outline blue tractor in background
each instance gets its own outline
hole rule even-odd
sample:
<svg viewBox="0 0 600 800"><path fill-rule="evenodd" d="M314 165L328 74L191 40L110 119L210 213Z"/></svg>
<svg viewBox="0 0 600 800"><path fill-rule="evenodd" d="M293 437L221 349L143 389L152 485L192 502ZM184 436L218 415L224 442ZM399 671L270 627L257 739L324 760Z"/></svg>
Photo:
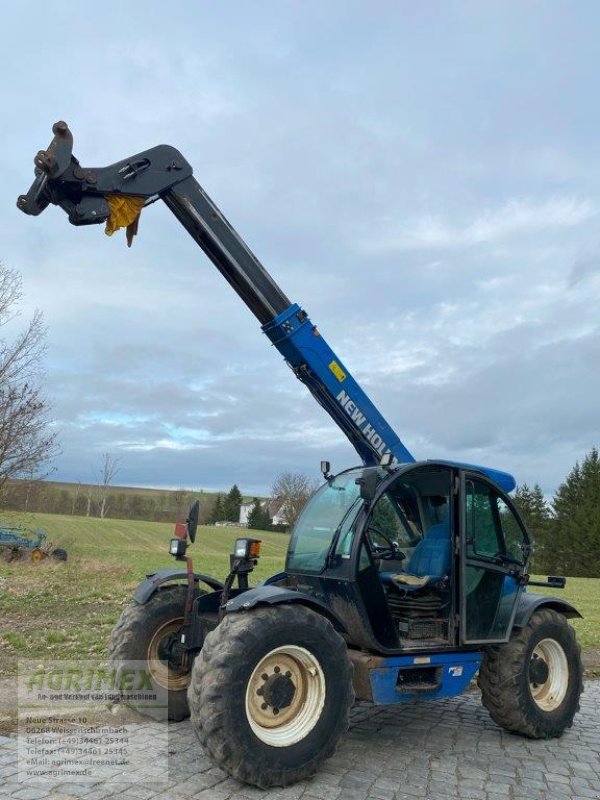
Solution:
<svg viewBox="0 0 600 800"><path fill-rule="evenodd" d="M21 559L26 559L36 563L41 561L49 556L58 561L66 561L68 557L67 551L63 548L48 546L46 534L42 529L31 532L19 526L15 527L0 526L0 553L5 560L9 561Z"/></svg>
<svg viewBox="0 0 600 800"><path fill-rule="evenodd" d="M198 505L192 507L186 525L178 525L169 552L186 566L157 571L141 583L112 633L109 656L115 661L144 660L151 667L154 686L168 690L168 717L177 720L190 714L199 739L216 764L236 778L261 787L282 786L312 775L332 752L347 727L349 710L356 699L384 705L437 699L462 693L476 674L483 700L493 719L505 729L533 738L556 737L571 725L579 706L583 672L579 646L568 620L581 614L563 599L527 592L528 585L564 587L564 577L534 583L527 572L533 543L509 493L516 487L514 477L498 470L460 462L416 461L300 306L290 301L193 177L192 168L176 149L161 145L104 168L83 168L72 154L72 136L65 122L58 122L49 148L35 156L36 177L28 193L17 200L20 210L35 216L51 203L61 206L75 226L106 222L110 229L125 226L130 245L143 205L162 199L262 324L262 331L354 446L362 465L332 476L328 462L322 462L323 483L305 507L291 533L284 572L251 589L248 579L261 553L258 539L238 538L225 582L195 571L185 551L197 533Z"/></svg>

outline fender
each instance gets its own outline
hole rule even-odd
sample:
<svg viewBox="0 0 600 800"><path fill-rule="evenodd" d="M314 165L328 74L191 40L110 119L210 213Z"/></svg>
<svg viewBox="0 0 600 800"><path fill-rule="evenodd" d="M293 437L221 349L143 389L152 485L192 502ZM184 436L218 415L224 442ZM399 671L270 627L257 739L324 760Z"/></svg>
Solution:
<svg viewBox="0 0 600 800"><path fill-rule="evenodd" d="M342 633L347 633L346 627L327 605L309 594L267 584L263 584L246 591L228 601L224 608L225 614L243 612L262 605L272 606L281 604L298 603L306 606L316 611L331 621L335 628Z"/></svg>
<svg viewBox="0 0 600 800"><path fill-rule="evenodd" d="M138 604L143 605L153 596L160 586L168 582L182 580L187 582L187 571L179 569L167 569L148 574L144 580L137 586L133 594L133 598ZM212 577L199 573L194 573L194 582L197 583L201 581L205 583L214 590L223 590L223 583Z"/></svg>
<svg viewBox="0 0 600 800"><path fill-rule="evenodd" d="M287 576L287 572L281 572L273 575L264 580L260 585L265 585L274 584L284 580Z"/></svg>
<svg viewBox="0 0 600 800"><path fill-rule="evenodd" d="M562 614L567 618L582 618L581 614L574 606L560 598L529 593L527 592L521 594L518 604L514 621L514 627L518 628L522 628L526 626L535 611L541 608L548 608L556 611Z"/></svg>

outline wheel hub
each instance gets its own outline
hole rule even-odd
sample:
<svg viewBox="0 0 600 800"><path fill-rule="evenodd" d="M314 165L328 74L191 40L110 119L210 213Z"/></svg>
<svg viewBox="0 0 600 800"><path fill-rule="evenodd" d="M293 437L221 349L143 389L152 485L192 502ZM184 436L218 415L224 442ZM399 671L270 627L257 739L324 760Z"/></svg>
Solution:
<svg viewBox="0 0 600 800"><path fill-rule="evenodd" d="M267 706L272 708L274 714L278 714L281 709L289 708L296 694L296 688L291 678L292 673L288 670L284 675L276 666L274 673L270 676L264 677L266 673L263 674L264 685L257 690L257 694L261 695Z"/></svg>
<svg viewBox="0 0 600 800"><path fill-rule="evenodd" d="M181 691L186 689L190 680L189 669L181 657L182 653L178 641L179 633L183 624L183 618L167 622L155 632L149 644L147 658L149 667L155 682L163 688L173 691Z"/></svg>
<svg viewBox="0 0 600 800"><path fill-rule="evenodd" d="M166 662L170 670L178 671L183 669L183 660L184 652L181 646L180 637L178 632L171 632L159 641L157 648L157 652L159 660Z"/></svg>
<svg viewBox="0 0 600 800"><path fill-rule="evenodd" d="M538 656L538 654L534 653L529 666L529 682L535 686L543 684L548 680L549 674L549 668L544 659Z"/></svg>

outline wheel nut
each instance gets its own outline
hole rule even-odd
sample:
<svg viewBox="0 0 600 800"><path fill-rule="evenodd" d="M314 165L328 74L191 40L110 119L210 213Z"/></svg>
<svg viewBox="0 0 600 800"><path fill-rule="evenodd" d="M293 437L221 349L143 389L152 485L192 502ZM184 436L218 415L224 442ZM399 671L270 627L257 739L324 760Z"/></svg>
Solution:
<svg viewBox="0 0 600 800"><path fill-rule="evenodd" d="M264 681L268 680L268 675L265 673L264 672L261 676L261 679Z"/></svg>
<svg viewBox="0 0 600 800"><path fill-rule="evenodd" d="M273 710L273 714L276 715L279 713L279 709L278 708L274 708Z"/></svg>
<svg viewBox="0 0 600 800"><path fill-rule="evenodd" d="M267 709L268 707L267 703L262 703L261 706L261 708L263 711Z"/></svg>
<svg viewBox="0 0 600 800"><path fill-rule="evenodd" d="M261 687L257 689L257 695L263 695L264 693L264 691L262 687Z"/></svg>
<svg viewBox="0 0 600 800"><path fill-rule="evenodd" d="M281 671L279 666L275 666L274 668L274 672L276 673L280 673L280 671Z"/></svg>
<svg viewBox="0 0 600 800"><path fill-rule="evenodd" d="M286 671L285 675L287 678L291 678L292 672L288 670L289 671Z"/></svg>

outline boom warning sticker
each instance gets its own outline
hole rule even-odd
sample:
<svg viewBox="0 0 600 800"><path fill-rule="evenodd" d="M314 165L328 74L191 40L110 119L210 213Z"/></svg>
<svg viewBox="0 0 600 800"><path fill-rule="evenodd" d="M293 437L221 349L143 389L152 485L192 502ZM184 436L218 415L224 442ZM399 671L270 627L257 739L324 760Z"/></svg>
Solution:
<svg viewBox="0 0 600 800"><path fill-rule="evenodd" d="M346 377L345 373L338 363L334 360L329 364L329 368L331 371L340 382L344 381Z"/></svg>

